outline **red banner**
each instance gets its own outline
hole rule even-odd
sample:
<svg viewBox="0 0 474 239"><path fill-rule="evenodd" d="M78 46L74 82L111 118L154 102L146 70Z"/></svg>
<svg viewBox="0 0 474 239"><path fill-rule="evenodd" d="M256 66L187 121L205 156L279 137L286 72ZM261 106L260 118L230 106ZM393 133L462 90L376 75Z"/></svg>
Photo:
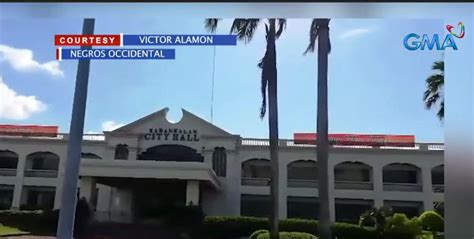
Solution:
<svg viewBox="0 0 474 239"><path fill-rule="evenodd" d="M121 46L121 34L115 34L113 35L55 35L55 45L58 46Z"/></svg>
<svg viewBox="0 0 474 239"><path fill-rule="evenodd" d="M57 137L58 133L58 126L50 126L28 125L0 125L0 135L17 136L30 136L51 137Z"/></svg>
<svg viewBox="0 0 474 239"><path fill-rule="evenodd" d="M330 145L353 146L380 146L403 147L415 147L415 135L386 135L364 134L329 134L328 136ZM315 145L317 138L317 134L311 133L294 133L294 144L311 144Z"/></svg>

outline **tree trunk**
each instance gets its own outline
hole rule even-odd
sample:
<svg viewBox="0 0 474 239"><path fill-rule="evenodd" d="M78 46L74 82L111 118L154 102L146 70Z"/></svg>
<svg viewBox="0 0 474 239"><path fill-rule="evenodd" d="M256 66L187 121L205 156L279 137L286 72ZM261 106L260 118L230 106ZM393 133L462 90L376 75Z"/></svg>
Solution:
<svg viewBox="0 0 474 239"><path fill-rule="evenodd" d="M272 209L270 221L270 239L279 239L278 229L279 223L279 171L278 146L279 142L278 129L278 118L277 95L277 74L275 40L275 19L269 19L269 30L267 35L268 39L267 40L269 57L269 61L267 67L271 67L268 71L269 77L268 85L269 125L270 152L271 168L272 172L270 190Z"/></svg>
<svg viewBox="0 0 474 239"><path fill-rule="evenodd" d="M328 28L329 18L325 24L320 25L318 48L318 86L317 119L317 157L319 173L319 189L318 187L319 194L320 206L319 233L320 239L331 239L330 217L329 202L328 158L329 151L328 128L328 91L327 80L329 44Z"/></svg>

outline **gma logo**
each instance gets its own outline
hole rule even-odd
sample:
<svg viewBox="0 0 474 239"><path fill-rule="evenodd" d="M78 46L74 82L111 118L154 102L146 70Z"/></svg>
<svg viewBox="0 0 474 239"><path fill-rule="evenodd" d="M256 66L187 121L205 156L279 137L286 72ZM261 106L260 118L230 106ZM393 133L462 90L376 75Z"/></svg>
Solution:
<svg viewBox="0 0 474 239"><path fill-rule="evenodd" d="M451 34L446 35L441 45L440 40L438 34L434 34L431 39L427 34L423 34L422 37L414 33L412 33L405 36L403 41L405 48L411 51L420 50L424 50L426 48L432 51L434 47L437 50L444 50L449 47L454 50L458 50L457 46L453 37Z"/></svg>

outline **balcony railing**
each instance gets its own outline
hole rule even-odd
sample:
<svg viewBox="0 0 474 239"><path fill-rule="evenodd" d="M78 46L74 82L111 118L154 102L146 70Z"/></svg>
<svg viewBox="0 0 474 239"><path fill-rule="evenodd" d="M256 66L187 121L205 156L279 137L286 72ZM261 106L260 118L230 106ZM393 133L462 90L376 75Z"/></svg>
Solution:
<svg viewBox="0 0 474 239"><path fill-rule="evenodd" d="M335 181L335 189L344 190L373 190L373 182L366 182L348 181Z"/></svg>
<svg viewBox="0 0 474 239"><path fill-rule="evenodd" d="M335 145L330 146L336 148L342 148L365 149L376 149L374 148L385 150L414 150L431 151L435 151L444 150L444 144L438 143L417 143L412 147L394 147L384 146L380 147L366 146L361 146L353 145L355 146ZM248 146L257 146L264 147L269 146L269 139L243 138L241 141L241 145ZM294 140L288 139L280 139L279 142L279 147L316 147L316 145L308 144L294 144Z"/></svg>
<svg viewBox="0 0 474 239"><path fill-rule="evenodd" d="M57 170L39 170L27 169L26 171L25 169L24 176L27 177L33 177L50 178L56 178L58 174Z"/></svg>
<svg viewBox="0 0 474 239"><path fill-rule="evenodd" d="M0 176L16 176L16 173L17 169L9 168L0 168Z"/></svg>
<svg viewBox="0 0 474 239"><path fill-rule="evenodd" d="M246 177L242 177L241 181L241 185L252 186L270 186L270 183L271 179L269 178L258 178Z"/></svg>
<svg viewBox="0 0 474 239"><path fill-rule="evenodd" d="M288 187L303 188L318 188L318 180L314 180L296 179L288 179L287 184Z"/></svg>
<svg viewBox="0 0 474 239"><path fill-rule="evenodd" d="M412 192L421 192L423 187L422 184L412 183L394 183L384 182L383 187L384 191L393 191Z"/></svg>
<svg viewBox="0 0 474 239"><path fill-rule="evenodd" d="M434 184L433 186L432 184L433 192L438 193L444 193L444 185L438 184Z"/></svg>

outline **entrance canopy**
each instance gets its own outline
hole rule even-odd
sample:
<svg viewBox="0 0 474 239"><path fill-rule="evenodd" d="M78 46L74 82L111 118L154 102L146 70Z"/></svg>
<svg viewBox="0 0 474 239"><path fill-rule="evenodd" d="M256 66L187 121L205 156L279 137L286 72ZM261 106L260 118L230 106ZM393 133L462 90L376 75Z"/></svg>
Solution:
<svg viewBox="0 0 474 239"><path fill-rule="evenodd" d="M194 180L201 181L209 185L218 190L221 188L217 177L211 168L206 164L198 162L181 162L159 161L135 160L98 160L84 159L81 161L80 176L98 177L131 178L144 178L163 179L186 180Z"/></svg>

